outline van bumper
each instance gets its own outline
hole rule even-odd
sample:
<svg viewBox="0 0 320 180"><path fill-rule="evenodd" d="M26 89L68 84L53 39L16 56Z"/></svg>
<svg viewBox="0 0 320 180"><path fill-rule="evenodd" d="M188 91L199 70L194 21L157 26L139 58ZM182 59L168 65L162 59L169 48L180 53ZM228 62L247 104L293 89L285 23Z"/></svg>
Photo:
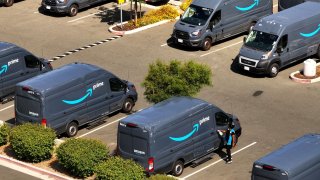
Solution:
<svg viewBox="0 0 320 180"><path fill-rule="evenodd" d="M191 40L187 39L178 39L177 37L173 36L172 35L173 41L176 44L187 46L194 47L201 47L202 43L202 39Z"/></svg>
<svg viewBox="0 0 320 180"><path fill-rule="evenodd" d="M269 63L271 61L266 60L260 61L257 63L256 67L251 66L244 64L240 63L239 60L239 56L237 56L237 57L234 61L238 67L240 69L244 71L248 71L255 74L266 74L268 69Z"/></svg>
<svg viewBox="0 0 320 180"><path fill-rule="evenodd" d="M48 5L43 2L42 4L42 8L43 10L57 13L67 13L69 9L69 7L67 6L52 6Z"/></svg>

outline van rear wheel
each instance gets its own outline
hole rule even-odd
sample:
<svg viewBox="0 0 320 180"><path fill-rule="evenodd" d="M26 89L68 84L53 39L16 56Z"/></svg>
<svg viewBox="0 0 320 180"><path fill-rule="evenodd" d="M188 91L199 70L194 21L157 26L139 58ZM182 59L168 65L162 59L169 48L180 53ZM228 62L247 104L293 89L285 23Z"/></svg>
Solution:
<svg viewBox="0 0 320 180"><path fill-rule="evenodd" d="M78 6L76 4L72 4L70 7L69 12L69 16L72 17L77 15L78 11Z"/></svg>
<svg viewBox="0 0 320 180"><path fill-rule="evenodd" d="M205 52L206 51L210 49L212 45L212 40L208 37L207 36L204 40L202 48Z"/></svg>
<svg viewBox="0 0 320 180"><path fill-rule="evenodd" d="M9 7L13 5L14 1L15 0L5 0L4 6L5 5L7 7Z"/></svg>
<svg viewBox="0 0 320 180"><path fill-rule="evenodd" d="M182 161L181 160L177 160L174 165L172 171L172 173L173 175L178 177L179 176L183 173L184 167L184 165Z"/></svg>
<svg viewBox="0 0 320 180"><path fill-rule="evenodd" d="M72 122L68 124L67 128L67 132L66 132L68 137L73 137L77 134L78 130L78 126L77 123L73 122Z"/></svg>
<svg viewBox="0 0 320 180"><path fill-rule="evenodd" d="M122 112L127 113L131 112L134 105L134 103L132 99L131 98L127 98L123 104L122 111Z"/></svg>

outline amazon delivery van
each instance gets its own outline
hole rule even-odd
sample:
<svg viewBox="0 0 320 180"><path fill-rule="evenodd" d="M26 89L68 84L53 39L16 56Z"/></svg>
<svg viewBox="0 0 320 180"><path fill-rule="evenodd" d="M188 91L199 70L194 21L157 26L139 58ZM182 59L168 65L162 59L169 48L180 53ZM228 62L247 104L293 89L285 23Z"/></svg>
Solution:
<svg viewBox="0 0 320 180"><path fill-rule="evenodd" d="M262 17L272 14L273 4L272 0L194 0L181 17L179 21L177 21L174 27L172 35L173 41L176 44L202 48L204 50L209 50L213 42L214 42L248 31Z"/></svg>
<svg viewBox="0 0 320 180"><path fill-rule="evenodd" d="M251 179L254 180L316 180L320 179L320 134L307 134L303 136L261 158L254 162L252 169L252 174Z"/></svg>
<svg viewBox="0 0 320 180"><path fill-rule="evenodd" d="M93 65L81 63L72 63L47 73L22 82L16 85L15 109L16 121L17 124L27 122L36 123L40 123L56 130L57 134L61 134L65 132L69 137L76 136L78 127L100 119L107 115L120 110L124 112L130 112L132 108L137 100L137 93L133 84L127 81L121 80L110 72Z"/></svg>
<svg viewBox="0 0 320 180"><path fill-rule="evenodd" d="M287 9L289 8L305 2L308 1L320 2L320 0L278 0L278 12L283 11L281 10Z"/></svg>
<svg viewBox="0 0 320 180"><path fill-rule="evenodd" d="M157 173L165 173L172 172L173 175L178 176L182 174L184 165L199 159L211 153L225 144L223 138L218 134L217 130L226 130L230 121L235 124L235 130L238 137L241 135L241 128L238 118L230 114L226 113L214 105L202 100L190 97L174 97L156 104L148 108L131 115L119 122L118 128L117 153L121 156L128 159L132 159L144 167L145 171L150 174Z"/></svg>
<svg viewBox="0 0 320 180"><path fill-rule="evenodd" d="M267 74L271 77L276 77L280 69L295 62L316 54L320 58L320 3L316 2L306 2L301 4L261 19L253 28L248 37L244 39L244 43L240 51L236 61L239 66L243 70L259 74Z"/></svg>

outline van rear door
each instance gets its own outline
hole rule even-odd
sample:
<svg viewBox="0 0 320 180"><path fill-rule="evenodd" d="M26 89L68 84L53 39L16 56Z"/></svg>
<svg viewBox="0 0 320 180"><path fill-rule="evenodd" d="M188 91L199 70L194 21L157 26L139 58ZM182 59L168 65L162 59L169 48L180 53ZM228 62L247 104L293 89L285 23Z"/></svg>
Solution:
<svg viewBox="0 0 320 180"><path fill-rule="evenodd" d="M141 165L144 169L148 171L149 167L148 161L149 155L149 133L148 131L143 129L137 125L136 124L128 123L126 124L122 122L120 122L118 128L118 153L123 157L128 159L132 159Z"/></svg>
<svg viewBox="0 0 320 180"><path fill-rule="evenodd" d="M22 89L17 94L15 98L16 121L16 122L21 123L25 122L38 123L40 124L42 119L42 115L41 100L39 93L36 92L26 87L18 87Z"/></svg>
<svg viewBox="0 0 320 180"><path fill-rule="evenodd" d="M284 171L277 168L273 166L265 164L262 164L255 162L253 166L252 173L252 180L288 180L288 174Z"/></svg>

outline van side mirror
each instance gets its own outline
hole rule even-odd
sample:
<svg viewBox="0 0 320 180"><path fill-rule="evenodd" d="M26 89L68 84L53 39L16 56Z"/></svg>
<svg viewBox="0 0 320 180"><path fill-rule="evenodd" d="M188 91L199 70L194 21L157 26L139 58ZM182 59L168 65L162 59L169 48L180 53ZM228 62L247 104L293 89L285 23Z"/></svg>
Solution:
<svg viewBox="0 0 320 180"><path fill-rule="evenodd" d="M182 18L182 14L180 14L180 20Z"/></svg>
<svg viewBox="0 0 320 180"><path fill-rule="evenodd" d="M277 54L278 53L282 53L283 52L283 48L280 46L279 45L276 49Z"/></svg>
<svg viewBox="0 0 320 180"><path fill-rule="evenodd" d="M246 42L247 38L246 35L243 39L243 42Z"/></svg>

